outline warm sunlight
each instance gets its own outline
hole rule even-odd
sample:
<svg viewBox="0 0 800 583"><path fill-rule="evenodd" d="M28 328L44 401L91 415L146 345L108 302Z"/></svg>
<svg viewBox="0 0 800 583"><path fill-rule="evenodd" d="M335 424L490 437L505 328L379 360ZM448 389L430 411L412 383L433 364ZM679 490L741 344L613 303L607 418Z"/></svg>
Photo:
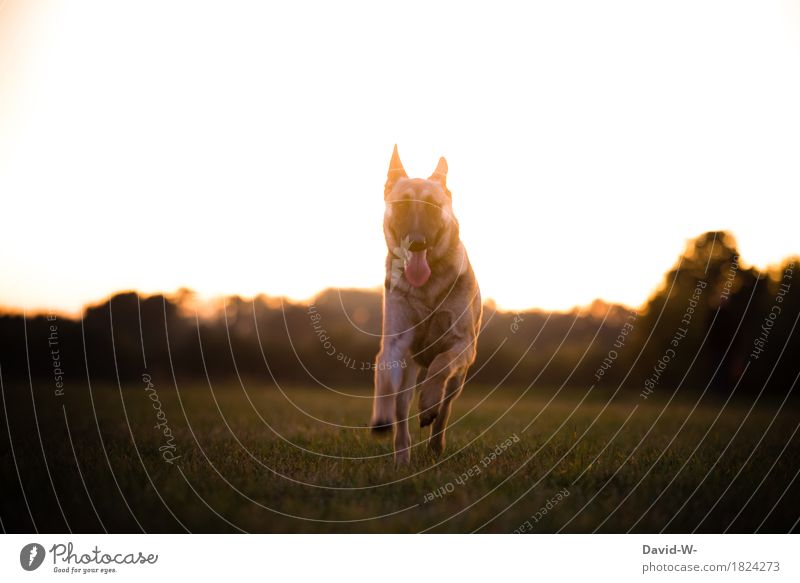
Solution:
<svg viewBox="0 0 800 583"><path fill-rule="evenodd" d="M305 298L327 287L377 287L384 280L383 185L393 144L397 143L409 175L428 177L441 154L447 158L456 214L484 294L502 307L564 309L599 297L636 306L643 302L690 238L712 229L730 229L737 237L744 262L763 266L800 251L796 227L800 150L800 31L796 3L675 2L644 6L637 2L562 2L532 7L461 8L457 14L442 5L387 11L367 3L232 7L224 13L198 5L131 2L27 3L11 0L0 11L0 189L3 204L1 305L15 308L76 310L117 290L170 291L186 285L205 295L263 293ZM330 27L332 15L358 14Z"/></svg>
<svg viewBox="0 0 800 583"><path fill-rule="evenodd" d="M21 572L122 575L115 580L176 581L223 572L230 581L261 578L356 583L361 579L497 580L508 578L639 581L651 573L671 582L689 573L749 573L748 583L792 577L797 548L786 535L800 531L800 236L797 229L800 186L800 0L336 1L0 0L0 519L0 581L18 581ZM325 533L325 544L283 546L295 534ZM372 547L369 535L337 547L343 534L398 534ZM517 537L454 538L459 534L537 534L533 547ZM205 533L197 544L173 544L171 534ZM222 533L270 534L232 543Z"/></svg>

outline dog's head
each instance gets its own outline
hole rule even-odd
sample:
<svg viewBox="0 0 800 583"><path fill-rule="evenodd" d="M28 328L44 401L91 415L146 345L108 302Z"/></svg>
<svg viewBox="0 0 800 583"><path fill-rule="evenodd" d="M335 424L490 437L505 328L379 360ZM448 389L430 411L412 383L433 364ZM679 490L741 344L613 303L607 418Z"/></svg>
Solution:
<svg viewBox="0 0 800 583"><path fill-rule="evenodd" d="M451 194L446 185L447 163L442 156L433 174L428 179L408 178L401 162L395 145L390 163L385 190L384 232L389 250L402 258L405 262L404 277L413 287L420 287L426 283L431 273L430 264L442 258L458 239L458 225L453 214Z"/></svg>

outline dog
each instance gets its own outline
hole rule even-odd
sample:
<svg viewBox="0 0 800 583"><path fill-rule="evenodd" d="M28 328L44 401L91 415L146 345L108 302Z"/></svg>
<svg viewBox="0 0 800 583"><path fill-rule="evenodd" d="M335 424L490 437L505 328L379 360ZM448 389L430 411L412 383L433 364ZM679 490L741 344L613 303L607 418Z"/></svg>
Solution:
<svg viewBox="0 0 800 583"><path fill-rule="evenodd" d="M388 250L383 298L382 334L380 351L376 357L373 406L370 424L373 433L382 434L394 430L394 457L399 466L410 462L409 414L414 390L419 392L419 427L431 426L429 448L437 457L445 449L445 432L453 402L462 390L468 369L475 362L477 342L482 316L482 303L478 283L459 235L459 225L452 211L452 196L446 185L447 163L442 157L429 179L408 178L394 146L385 187L384 233Z"/></svg>

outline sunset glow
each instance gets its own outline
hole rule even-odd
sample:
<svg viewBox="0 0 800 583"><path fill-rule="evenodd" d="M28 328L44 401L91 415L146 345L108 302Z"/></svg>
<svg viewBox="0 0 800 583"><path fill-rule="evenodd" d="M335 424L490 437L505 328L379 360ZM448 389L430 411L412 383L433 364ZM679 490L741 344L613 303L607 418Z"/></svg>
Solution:
<svg viewBox="0 0 800 583"><path fill-rule="evenodd" d="M456 217L485 297L508 309L564 309L601 299L640 305L681 253L686 240L708 230L727 229L735 233L744 263L765 266L800 250L796 225L800 172L800 3L676 2L645 6L638 2L564 2L482 8L409 3L390 10L367 3L227 7L224 13L189 2L9 2L0 8L0 199L2 203L0 305L13 309L75 311L118 290L170 291L189 286L205 296L264 293L305 299L327 287L378 287L384 278L383 185L393 144L397 143L408 175L428 177L441 155L447 159Z"/></svg>

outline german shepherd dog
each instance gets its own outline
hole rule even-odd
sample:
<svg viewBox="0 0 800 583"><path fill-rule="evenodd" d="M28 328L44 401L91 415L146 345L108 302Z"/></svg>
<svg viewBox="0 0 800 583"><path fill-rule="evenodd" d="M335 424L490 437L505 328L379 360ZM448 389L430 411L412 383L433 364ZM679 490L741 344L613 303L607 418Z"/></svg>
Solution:
<svg viewBox="0 0 800 583"><path fill-rule="evenodd" d="M396 464L407 464L410 460L409 413L415 387L419 394L419 427L432 426L428 448L436 455L441 454L445 446L445 432L453 401L461 393L468 369L475 360L477 340L482 314L482 302L476 278L459 235L459 225L453 214L451 194L446 185L447 163L443 157L429 179L408 179L395 146L390 163L385 190L384 232L388 250L383 300L382 340L376 363L374 400L370 426L374 433L386 433L394 427L394 449Z"/></svg>

